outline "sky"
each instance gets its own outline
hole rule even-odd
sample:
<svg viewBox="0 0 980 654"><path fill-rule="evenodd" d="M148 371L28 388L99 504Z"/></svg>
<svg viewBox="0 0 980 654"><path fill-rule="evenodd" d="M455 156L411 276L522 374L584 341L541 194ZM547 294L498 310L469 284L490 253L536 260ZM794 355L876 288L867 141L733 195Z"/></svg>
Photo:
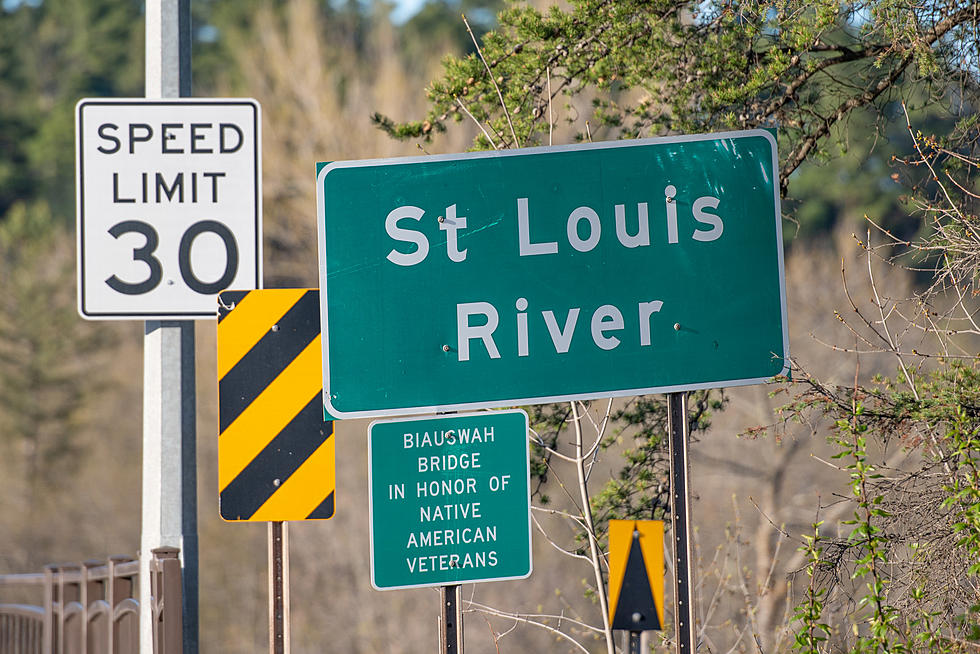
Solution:
<svg viewBox="0 0 980 654"><path fill-rule="evenodd" d="M40 5L42 0L3 0L0 2L0 6L4 10L9 11L13 11L22 4L25 4L36 7Z"/></svg>
<svg viewBox="0 0 980 654"><path fill-rule="evenodd" d="M399 24L407 20L419 10L426 0L396 0L396 8L391 14L393 22Z"/></svg>

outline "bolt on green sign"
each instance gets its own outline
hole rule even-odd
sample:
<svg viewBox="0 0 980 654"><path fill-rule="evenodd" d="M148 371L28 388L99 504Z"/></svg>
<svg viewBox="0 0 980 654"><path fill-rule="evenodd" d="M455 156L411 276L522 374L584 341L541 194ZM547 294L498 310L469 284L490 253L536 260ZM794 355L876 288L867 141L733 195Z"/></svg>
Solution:
<svg viewBox="0 0 980 654"><path fill-rule="evenodd" d="M530 499L529 487L528 418L524 411L515 410L378 421L369 426L369 488L372 585L380 590L525 578L531 573Z"/></svg>
<svg viewBox="0 0 980 654"><path fill-rule="evenodd" d="M776 140L768 130L748 131L482 153L321 164L317 187L325 407L336 418L410 414L761 383L789 369Z"/></svg>

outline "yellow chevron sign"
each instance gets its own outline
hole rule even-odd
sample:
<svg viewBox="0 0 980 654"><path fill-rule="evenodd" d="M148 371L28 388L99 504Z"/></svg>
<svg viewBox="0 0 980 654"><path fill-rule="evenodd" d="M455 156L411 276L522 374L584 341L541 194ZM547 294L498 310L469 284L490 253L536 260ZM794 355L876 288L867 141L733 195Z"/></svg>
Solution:
<svg viewBox="0 0 980 654"><path fill-rule="evenodd" d="M664 621L664 522L658 521L609 520L609 614L612 628L631 631L662 630Z"/></svg>
<svg viewBox="0 0 980 654"><path fill-rule="evenodd" d="M269 289L220 292L217 331L217 358L219 394L219 502L221 518L230 521L279 521L329 519L334 515L335 453L332 422L324 422L322 399L322 379L319 298L317 289Z"/></svg>

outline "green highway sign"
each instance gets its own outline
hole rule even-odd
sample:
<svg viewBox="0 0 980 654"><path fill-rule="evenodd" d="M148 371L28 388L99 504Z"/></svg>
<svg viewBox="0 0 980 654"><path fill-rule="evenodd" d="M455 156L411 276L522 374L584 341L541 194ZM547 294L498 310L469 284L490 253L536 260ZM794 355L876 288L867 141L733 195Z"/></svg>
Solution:
<svg viewBox="0 0 980 654"><path fill-rule="evenodd" d="M776 139L765 129L738 132L478 153L320 164L317 188L325 408L335 418L399 415L685 390L759 383L789 370Z"/></svg>
<svg viewBox="0 0 980 654"><path fill-rule="evenodd" d="M380 590L525 578L531 573L530 497L529 488L528 417L522 410L514 410L377 421L369 426L369 488L372 585Z"/></svg>

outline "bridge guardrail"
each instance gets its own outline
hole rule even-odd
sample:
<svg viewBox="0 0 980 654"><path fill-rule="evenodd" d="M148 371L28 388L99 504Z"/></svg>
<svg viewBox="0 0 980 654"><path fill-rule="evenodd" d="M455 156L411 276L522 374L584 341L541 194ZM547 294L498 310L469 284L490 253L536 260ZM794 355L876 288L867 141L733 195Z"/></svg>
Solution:
<svg viewBox="0 0 980 654"><path fill-rule="evenodd" d="M105 561L90 560L85 562L47 565L42 573L0 575L0 654L139 654L139 561L126 556L114 556ZM160 548L153 551L150 579L153 604L153 654L182 654L181 571L177 548ZM2 603L4 592L12 588L33 589L36 603Z"/></svg>

